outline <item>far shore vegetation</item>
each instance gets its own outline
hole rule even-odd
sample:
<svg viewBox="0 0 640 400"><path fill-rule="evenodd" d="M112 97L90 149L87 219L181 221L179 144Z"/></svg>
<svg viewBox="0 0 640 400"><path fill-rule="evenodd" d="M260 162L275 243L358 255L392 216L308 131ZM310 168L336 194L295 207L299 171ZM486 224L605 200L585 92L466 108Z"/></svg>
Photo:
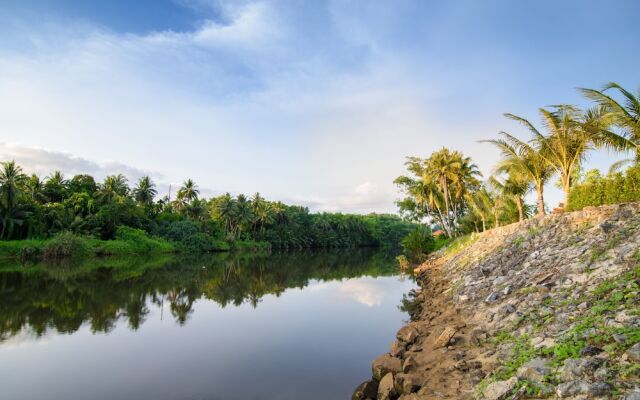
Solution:
<svg viewBox="0 0 640 400"><path fill-rule="evenodd" d="M311 213L307 208L264 199L258 192L252 196L227 194L207 199L200 196L200 190L193 180L187 179L178 190L175 198L159 197L155 183L147 176L141 178L132 187L122 174L108 176L101 183L85 173L68 178L57 170L45 177L29 175L14 161L5 161L0 168L0 257L39 259L53 259L81 255L113 255L181 252L202 253L225 251L267 251L273 249L331 248L396 246L416 225L397 216L381 214L359 215L335 213Z"/></svg>
<svg viewBox="0 0 640 400"><path fill-rule="evenodd" d="M407 220L423 224L442 234L435 240L422 232L427 228L417 228L403 243L405 255L415 261L420 261L429 253L456 238L547 213L548 209L544 199L544 189L547 184L554 183L564 191L564 201L557 211L575 211L585 207L640 200L640 93L634 94L615 83L608 83L601 89L578 89L592 104L591 108L583 109L567 104L538 109L541 120L540 126L520 116L507 113L505 117L523 127L530 137L523 139L519 135L504 131L496 138L482 141L498 148L502 154L490 177L484 178L471 158L458 151L442 148L426 158L408 157L405 165L409 173L394 180L406 197L397 202L401 213ZM604 177L598 170L583 171L583 164L591 152L601 150L625 154L630 158L613 164ZM527 205L526 198L531 192L535 198L535 203Z"/></svg>

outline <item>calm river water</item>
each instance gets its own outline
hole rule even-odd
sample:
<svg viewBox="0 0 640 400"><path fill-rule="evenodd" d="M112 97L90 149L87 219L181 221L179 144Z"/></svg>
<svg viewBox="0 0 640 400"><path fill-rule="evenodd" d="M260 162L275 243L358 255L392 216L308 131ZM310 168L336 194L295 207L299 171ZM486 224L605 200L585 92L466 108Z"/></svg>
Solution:
<svg viewBox="0 0 640 400"><path fill-rule="evenodd" d="M189 399L231 400L238 399L349 399L355 387L370 376L370 361L387 350L397 330L409 316L401 310L403 296L416 285L410 278L397 276L392 254L367 250L291 253L260 256L215 255L204 258L110 258L62 265L0 266L0 398L10 400L134 399L138 400Z"/></svg>

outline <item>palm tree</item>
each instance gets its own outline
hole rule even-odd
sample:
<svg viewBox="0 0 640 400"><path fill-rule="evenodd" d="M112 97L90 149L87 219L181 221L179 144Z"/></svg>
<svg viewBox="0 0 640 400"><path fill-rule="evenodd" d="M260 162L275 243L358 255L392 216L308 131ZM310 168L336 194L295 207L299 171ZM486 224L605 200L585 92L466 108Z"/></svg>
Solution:
<svg viewBox="0 0 640 400"><path fill-rule="evenodd" d="M232 196L228 192L215 200L213 209L212 210L213 213L221 218L224 222L225 236L231 234L234 230L234 217L236 213L235 209L236 207L236 203Z"/></svg>
<svg viewBox="0 0 640 400"><path fill-rule="evenodd" d="M265 225L273 222L273 214L271 204L263 199L259 193L255 193L251 201L253 209L253 213L255 218L255 223L260 226L260 231L263 232Z"/></svg>
<svg viewBox="0 0 640 400"><path fill-rule="evenodd" d="M568 105L561 105L549 110L543 108L539 110L548 133L546 136L541 133L526 119L510 114L504 114L508 117L521 123L533 133L532 143L540 150L540 154L555 170L559 174L565 197L564 206L567 207L569 203L569 196L573 182L574 170L580 166L589 151L596 148L607 148L617 150L624 150L634 146L629 140L605 129L610 125L610 114L602 107L590 109L585 112Z"/></svg>
<svg viewBox="0 0 640 400"><path fill-rule="evenodd" d="M254 217L250 201L243 194L239 194L236 200L236 204L234 216L234 222L236 233L235 237L240 238L241 234L246 227L250 226L252 222Z"/></svg>
<svg viewBox="0 0 640 400"><path fill-rule="evenodd" d="M448 225L451 225L450 219L451 205L451 196L449 186L450 182L456 179L456 170L461 168L461 160L457 159L448 149L444 148L439 151L431 155L431 157L426 161L428 170L436 176L439 185L444 197L445 207L445 216L448 222Z"/></svg>
<svg viewBox="0 0 640 400"><path fill-rule="evenodd" d="M66 192L68 182L61 171L55 170L50 176L46 178L44 185L44 191L49 201L53 203L57 202L61 202L64 200Z"/></svg>
<svg viewBox="0 0 640 400"><path fill-rule="evenodd" d="M22 172L22 168L13 161L1 163L0 176L0 206L2 213L2 229L0 233L0 237L4 238L8 230L10 236L14 225L21 225L23 220L23 216L18 209L18 200L28 177Z"/></svg>
<svg viewBox="0 0 640 400"><path fill-rule="evenodd" d="M188 202L197 199L198 195L199 195L200 191L198 187L192 179L188 179L182 183L182 187L178 190L177 197L180 200Z"/></svg>
<svg viewBox="0 0 640 400"><path fill-rule="evenodd" d="M133 195L135 199L139 204L147 206L152 204L155 196L157 193L156 186L149 176L143 176L138 182L136 186L133 190Z"/></svg>
<svg viewBox="0 0 640 400"><path fill-rule="evenodd" d="M537 195L537 199L538 215L545 215L544 200L544 186L547 181L552 175L554 171L552 167L540 153L540 150L533 145L525 142L506 132L500 132L502 139L487 140L481 141L493 144L501 150L502 158L496 168L495 172L499 174L514 171L521 175L526 175L534 185Z"/></svg>
<svg viewBox="0 0 640 400"><path fill-rule="evenodd" d="M127 184L127 179L121 174L107 176L104 181L99 190L99 197L105 201L110 202L119 197L123 197L127 195L129 191L129 188Z"/></svg>
<svg viewBox="0 0 640 400"><path fill-rule="evenodd" d="M580 90L586 97L595 101L611 113L613 117L613 124L623 130L625 136L633 142L636 146L636 158L640 161L640 152L637 146L640 146L640 90L636 96L623 88L615 82L610 82L600 91L592 89L582 88ZM605 93L607 90L617 90L619 94L623 96L624 104L621 104L612 97Z"/></svg>
<svg viewBox="0 0 640 400"><path fill-rule="evenodd" d="M493 200L490 194L484 186L482 186L477 190L473 192L465 194L465 198L467 203L472 213L476 215L481 219L482 225L482 231L485 231L487 228L487 221L493 209Z"/></svg>
<svg viewBox="0 0 640 400"><path fill-rule="evenodd" d="M504 181L500 181L497 177L492 177L489 179L489 183L498 193L502 197L511 199L515 202L518 212L519 221L523 221L525 217L524 208L524 196L526 195L530 188L528 180L523 176L519 175L515 172L511 172Z"/></svg>
<svg viewBox="0 0 640 400"><path fill-rule="evenodd" d="M40 202L44 201L46 197L44 196L43 189L43 182L36 174L32 174L26 181L24 188L25 194L27 194L32 201L36 202Z"/></svg>

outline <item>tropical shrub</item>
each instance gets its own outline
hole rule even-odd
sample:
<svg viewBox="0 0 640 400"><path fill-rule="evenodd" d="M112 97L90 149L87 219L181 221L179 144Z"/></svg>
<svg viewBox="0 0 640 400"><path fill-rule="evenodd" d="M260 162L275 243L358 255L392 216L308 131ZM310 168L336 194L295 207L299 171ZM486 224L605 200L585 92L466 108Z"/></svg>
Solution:
<svg viewBox="0 0 640 400"><path fill-rule="evenodd" d="M427 254L433 250L435 243L431 230L427 227L423 226L418 226L402 240L401 245L405 254L411 261L418 262L423 260Z"/></svg>
<svg viewBox="0 0 640 400"><path fill-rule="evenodd" d="M85 254L89 248L87 240L72 233L68 232L61 232L53 237L53 238L46 243L43 249L42 254L45 259L53 259Z"/></svg>
<svg viewBox="0 0 640 400"><path fill-rule="evenodd" d="M572 211L579 210L587 206L596 206L634 201L640 201L640 164L636 164L628 169L625 173L614 173L603 177L596 171L588 171L584 180L580 183L574 186L570 195L569 210Z"/></svg>

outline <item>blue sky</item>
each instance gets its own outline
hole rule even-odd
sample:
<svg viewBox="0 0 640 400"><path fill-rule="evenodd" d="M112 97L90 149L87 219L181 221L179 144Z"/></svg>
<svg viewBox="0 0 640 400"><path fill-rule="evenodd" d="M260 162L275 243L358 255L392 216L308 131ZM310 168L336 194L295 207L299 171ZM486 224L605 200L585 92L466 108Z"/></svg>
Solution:
<svg viewBox="0 0 640 400"><path fill-rule="evenodd" d="M308 205L315 210L335 210L352 212L395 211L393 202L398 196L391 181L402 172L405 155L426 156L444 145L472 155L487 176L499 155L488 145L477 143L504 129L523 136L525 132L501 115L508 111L537 121L537 107L562 103L587 105L574 88L597 87L613 80L634 91L638 88L640 26L636 21L640 6L637 1L529 1L227 1L205 0L84 1L4 0L0 6L0 157L18 159L27 170L43 173L58 167L69 174L88 171L100 177L121 170L132 180L148 172L166 189L191 176L207 195L259 191L269 198ZM593 154L587 167L607 168L616 155ZM552 206L561 198L552 186L547 197Z"/></svg>

